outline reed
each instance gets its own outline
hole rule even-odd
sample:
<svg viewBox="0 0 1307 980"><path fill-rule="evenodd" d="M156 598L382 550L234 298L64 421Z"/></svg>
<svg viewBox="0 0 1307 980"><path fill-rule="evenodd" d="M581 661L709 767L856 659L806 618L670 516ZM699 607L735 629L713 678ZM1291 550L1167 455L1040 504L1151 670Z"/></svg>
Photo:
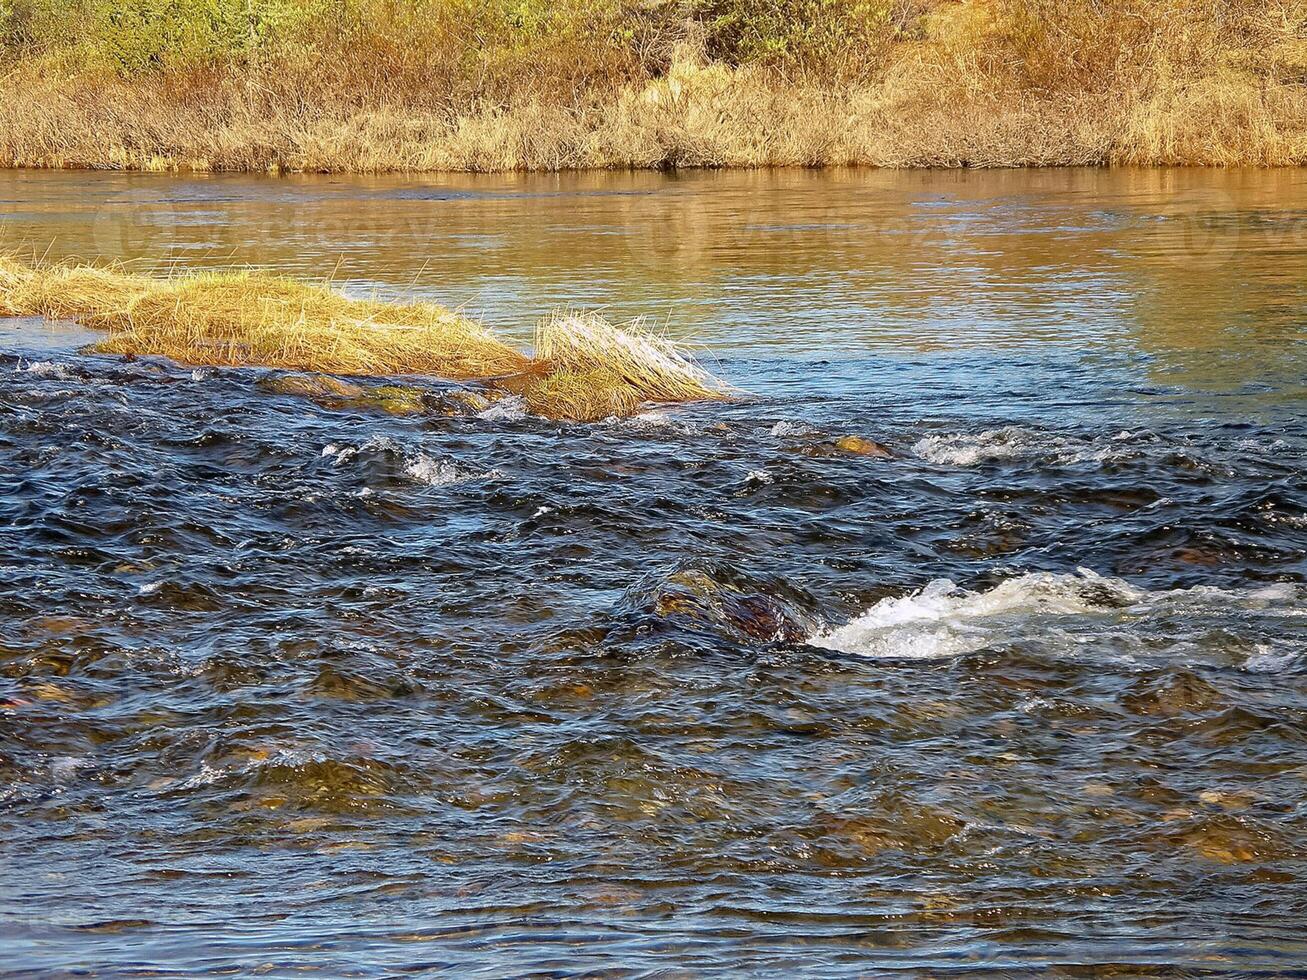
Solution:
<svg viewBox="0 0 1307 980"><path fill-rule="evenodd" d="M457 381L474 381L523 396L532 411L551 418L579 421L632 413L648 402L685 402L726 397L726 389L669 342L648 332L638 323L620 329L595 314L550 315L539 324L535 356L519 351L470 319L436 305L350 298L329 287L252 272L208 272L156 278L135 275L113 267L32 263L0 255L0 315L74 320L109 333L94 349L102 353L163 356L187 365L230 366L255 365L346 376L422 375Z"/></svg>

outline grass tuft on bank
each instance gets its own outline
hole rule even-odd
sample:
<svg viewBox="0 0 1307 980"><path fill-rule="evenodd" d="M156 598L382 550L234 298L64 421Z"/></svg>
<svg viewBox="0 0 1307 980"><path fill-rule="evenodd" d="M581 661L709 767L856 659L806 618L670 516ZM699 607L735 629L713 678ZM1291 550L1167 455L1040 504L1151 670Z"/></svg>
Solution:
<svg viewBox="0 0 1307 980"><path fill-rule="evenodd" d="M159 278L134 275L113 267L34 263L0 255L0 316L35 316L76 321L109 334L94 347L99 353L163 356L187 365L226 366L254 365L343 376L422 375L457 381L478 381L490 389L520 395L532 412L555 419L584 421L634 413L649 402L674 403L725 398L727 389L668 341L635 324L620 329L593 313L559 313L543 319L537 329L534 357L518 350L470 319L437 305L350 298L332 288L254 272L206 272Z"/></svg>
<svg viewBox="0 0 1307 980"><path fill-rule="evenodd" d="M1285 165L1307 162L1307 3L1302 0L46 0L0 0L0 162L21 166L80 166L156 170L389 171L796 165L969 166L1107 164Z"/></svg>

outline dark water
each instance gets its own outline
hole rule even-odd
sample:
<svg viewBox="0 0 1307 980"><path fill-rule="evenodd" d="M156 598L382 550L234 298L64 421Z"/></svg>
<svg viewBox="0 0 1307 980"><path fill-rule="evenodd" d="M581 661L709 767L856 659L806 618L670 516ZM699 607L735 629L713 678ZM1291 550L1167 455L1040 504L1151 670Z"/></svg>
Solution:
<svg viewBox="0 0 1307 980"><path fill-rule="evenodd" d="M1307 975L1307 174L1064 171L1002 174L733 174L359 180L0 174L4 242L57 255L126 257L140 267L246 263L460 304L519 337L553 303L658 317L750 398L605 424L567 426L519 416L402 418L332 411L256 388L261 370L202 371L77 353L87 336L70 327L0 322L0 970L20 975L589 976ZM886 442L892 462L838 452L832 440L853 433Z"/></svg>

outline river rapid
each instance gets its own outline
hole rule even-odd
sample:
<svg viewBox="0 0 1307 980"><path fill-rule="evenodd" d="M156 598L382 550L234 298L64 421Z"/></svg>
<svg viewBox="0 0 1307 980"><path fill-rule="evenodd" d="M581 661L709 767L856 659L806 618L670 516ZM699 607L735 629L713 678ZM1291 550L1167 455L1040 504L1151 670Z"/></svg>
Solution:
<svg viewBox="0 0 1307 980"><path fill-rule="evenodd" d="M800 172L369 178L0 173L0 246L57 257L118 258L137 271L241 265L323 279L358 295L435 299L526 342L534 317L561 305L647 316L742 392L738 399L586 424L552 423L500 405L480 414L405 416L331 409L259 386L264 369L205 369L84 353L95 336L74 325L0 319L0 972L5 975L534 976L1307 976L1307 176L1299 172L1065 171L978 173ZM849 434L884 443L891 460L841 449Z"/></svg>

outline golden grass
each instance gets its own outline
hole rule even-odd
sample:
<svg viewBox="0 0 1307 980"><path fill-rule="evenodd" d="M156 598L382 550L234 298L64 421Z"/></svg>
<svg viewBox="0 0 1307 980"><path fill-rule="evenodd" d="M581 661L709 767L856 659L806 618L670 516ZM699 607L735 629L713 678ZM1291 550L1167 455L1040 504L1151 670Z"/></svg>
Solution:
<svg viewBox="0 0 1307 980"><path fill-rule="evenodd" d="M167 356L191 364L222 365L254 364L350 375L433 374L453 379L478 378L524 370L529 359L467 319L432 304L397 304L349 298L326 288L253 272L218 272L157 279L131 275L112 268L27 264L11 258L0 258L0 313L75 320L111 334L97 349L109 353Z"/></svg>
<svg viewBox="0 0 1307 980"><path fill-rule="evenodd" d="M650 332L639 320L620 329L597 314L584 312L559 312L549 315L538 324L535 336L535 357L550 368L523 389L530 407L545 412L550 406L565 407L568 418L593 418L634 413L643 402L684 402L702 399L707 391L720 398L723 387L671 342Z"/></svg>
<svg viewBox="0 0 1307 980"><path fill-rule="evenodd" d="M692 33L648 55L578 42L585 32L535 38L536 48L495 61L489 52L460 48L458 29L421 36L414 25L374 28L366 47L332 48L327 40L250 60L143 72L129 77L77 67L67 56L28 54L0 71L0 163L23 166L269 171L483 171L686 166L1000 166L1100 164L1293 165L1307 162L1307 42L1307 2L1285 0L895 0L910 16L851 72L715 62Z"/></svg>
<svg viewBox="0 0 1307 980"><path fill-rule="evenodd" d="M552 312L538 323L535 335L535 358L529 370L493 382L493 387L522 396L528 409L536 414L578 420L593 420L633 414L648 402L676 403L729 397L727 387L701 368L671 342L649 331L641 320L619 328L593 312Z"/></svg>
<svg viewBox="0 0 1307 980"><path fill-rule="evenodd" d="M288 172L483 172L686 167L867 166L889 167L1096 164L1108 162L1115 151L1114 136L1122 127L1120 101L986 92L963 94L936 85L929 73L892 75L873 86L844 89L782 79L757 67L729 68L686 61L675 64L668 76L561 104L533 94L495 105L473 105L455 115L407 104L401 99L361 107L350 103L249 102L247 89L234 78L209 88L171 92L162 80L43 76L0 82L0 165L145 170Z"/></svg>
<svg viewBox="0 0 1307 980"><path fill-rule="evenodd" d="M163 278L136 276L114 268L32 263L0 255L0 316L30 316L74 320L109 333L95 348L102 353L164 356L184 364L222 366L256 365L347 376L424 375L459 381L472 380L523 396L530 410L554 419L587 420L632 413L648 402L680 402L724 398L726 389L668 342L635 325L618 329L593 313L548 316L538 327L535 357L517 350L467 318L436 305L349 298L330 288L252 272L207 272Z"/></svg>

